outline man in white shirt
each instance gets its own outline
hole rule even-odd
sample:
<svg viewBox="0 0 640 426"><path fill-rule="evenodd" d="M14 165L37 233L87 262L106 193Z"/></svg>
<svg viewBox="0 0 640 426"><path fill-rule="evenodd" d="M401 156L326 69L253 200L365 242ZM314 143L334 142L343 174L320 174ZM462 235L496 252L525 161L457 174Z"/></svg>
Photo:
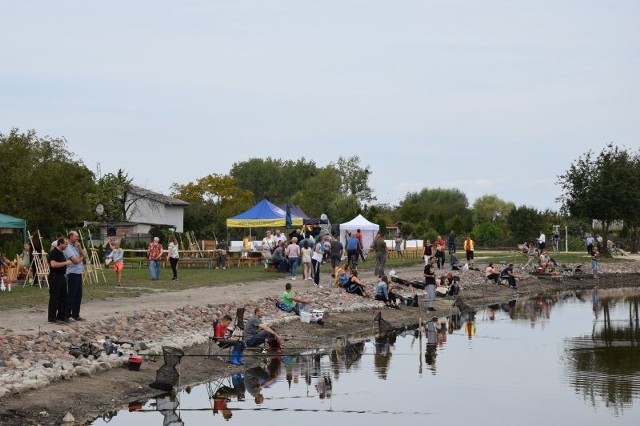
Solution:
<svg viewBox="0 0 640 426"><path fill-rule="evenodd" d="M540 235L538 238L538 247L540 251L544 250L546 247L546 238L544 233L542 232L544 231L540 231Z"/></svg>

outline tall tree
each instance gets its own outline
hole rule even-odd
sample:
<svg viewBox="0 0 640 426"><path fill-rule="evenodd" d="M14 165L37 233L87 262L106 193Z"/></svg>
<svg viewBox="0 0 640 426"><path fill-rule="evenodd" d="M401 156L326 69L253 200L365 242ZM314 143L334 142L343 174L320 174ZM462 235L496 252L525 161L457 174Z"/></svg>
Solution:
<svg viewBox="0 0 640 426"><path fill-rule="evenodd" d="M94 192L93 173L67 149L66 141L62 138L42 137L32 130L23 133L14 128L6 135L0 133L0 168L3 174L3 187L0 197L0 204L4 212L26 219L28 227L33 230L38 228L44 235L51 235L63 231L69 224L83 221L91 217L91 208L85 196Z"/></svg>
<svg viewBox="0 0 640 426"><path fill-rule="evenodd" d="M127 220L126 198L128 190L133 181L124 170L120 169L115 173L108 173L98 179L96 182L95 192L87 196L89 204L94 207L100 204L104 207L104 211L97 219L103 221L115 222Z"/></svg>
<svg viewBox="0 0 640 426"><path fill-rule="evenodd" d="M473 204L471 209L473 217L474 223L489 222L504 222L509 214L515 207L514 203L503 200L493 194L486 194L476 199Z"/></svg>
<svg viewBox="0 0 640 426"><path fill-rule="evenodd" d="M596 156L591 150L574 161L566 172L558 177L558 183L561 187L562 193L558 199L562 204L563 211L575 217L599 220L602 224L605 241L608 237L610 225L615 221L623 219L632 220L637 217L637 213L640 209L640 178L638 170L640 162L638 158L638 154L616 146L609 144Z"/></svg>
<svg viewBox="0 0 640 426"><path fill-rule="evenodd" d="M198 237L214 237L218 235L223 235L226 227L226 219L235 215L250 207L253 203L253 194L249 191L238 186L236 179L227 175L211 174L192 182L182 185L174 183L172 187L171 195L190 203L185 209L184 225L186 230L193 230Z"/></svg>
<svg viewBox="0 0 640 426"><path fill-rule="evenodd" d="M303 158L293 161L289 160L285 161L269 157L268 159L253 158L243 162L234 163L228 176L234 178L240 188L250 191L254 194L254 203L265 198L275 204L282 204L289 201L289 197L303 188L305 180L318 174L318 169L313 161L307 161Z"/></svg>
<svg viewBox="0 0 640 426"><path fill-rule="evenodd" d="M538 236L539 231L544 228L544 220L541 214L533 207L521 206L512 210L507 217L507 224L512 236L518 241L531 241Z"/></svg>
<svg viewBox="0 0 640 426"><path fill-rule="evenodd" d="M336 168L342 178L341 187L341 191L344 196L353 195L360 203L374 201L376 198L369 184L369 177L372 173L368 165L363 168L360 164L360 159L357 155L347 158L339 157L335 165L330 165Z"/></svg>
<svg viewBox="0 0 640 426"><path fill-rule="evenodd" d="M400 203L397 210L399 219L404 222L411 222L416 224L424 222L427 228L432 228L441 233L449 232L452 229L446 229L448 219L457 215L460 216L462 223L467 223L462 218L468 214L468 201L466 195L457 189L448 189L440 188L430 189L426 188L418 193L408 193L405 198ZM462 232L462 230L456 230L456 232Z"/></svg>

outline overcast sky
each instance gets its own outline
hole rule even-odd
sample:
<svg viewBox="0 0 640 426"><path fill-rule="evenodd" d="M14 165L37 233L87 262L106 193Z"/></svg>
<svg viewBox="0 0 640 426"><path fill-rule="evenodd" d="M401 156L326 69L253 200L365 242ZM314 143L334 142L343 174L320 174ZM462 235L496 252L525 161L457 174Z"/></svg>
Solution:
<svg viewBox="0 0 640 426"><path fill-rule="evenodd" d="M138 185L168 194L172 182L184 184L212 173L227 174L233 164L253 157L314 160L319 167L356 154L373 172L370 182L378 201L395 205L408 193L427 187L457 188L466 194L470 203L488 193L519 205L557 209L557 176L567 170L571 162L591 149L598 152L609 142L635 149L640 145L640 1L365 0L254 0L22 1L0 0L0 132L34 129L40 134L66 138L70 150L94 172L99 162L103 174L123 168Z"/></svg>

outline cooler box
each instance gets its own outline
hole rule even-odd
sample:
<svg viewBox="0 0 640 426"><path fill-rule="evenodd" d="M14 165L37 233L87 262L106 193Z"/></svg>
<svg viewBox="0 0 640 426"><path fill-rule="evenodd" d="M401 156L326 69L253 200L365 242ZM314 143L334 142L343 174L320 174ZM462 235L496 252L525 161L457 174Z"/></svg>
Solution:
<svg viewBox="0 0 640 426"><path fill-rule="evenodd" d="M144 359L140 356L136 355L131 355L128 360L128 369L132 371L139 371L142 363Z"/></svg>

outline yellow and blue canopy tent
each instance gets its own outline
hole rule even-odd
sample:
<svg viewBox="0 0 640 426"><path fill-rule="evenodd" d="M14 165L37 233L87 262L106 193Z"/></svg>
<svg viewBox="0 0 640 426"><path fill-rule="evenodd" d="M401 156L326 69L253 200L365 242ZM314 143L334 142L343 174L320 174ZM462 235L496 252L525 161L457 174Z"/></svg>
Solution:
<svg viewBox="0 0 640 426"><path fill-rule="evenodd" d="M231 218L227 219L226 223L228 228L255 228L259 227L286 228L288 224L287 215L287 211L273 204L267 200L263 199L250 209ZM297 227L302 227L304 221L303 217L296 216L295 212L291 210L290 217L290 226Z"/></svg>

